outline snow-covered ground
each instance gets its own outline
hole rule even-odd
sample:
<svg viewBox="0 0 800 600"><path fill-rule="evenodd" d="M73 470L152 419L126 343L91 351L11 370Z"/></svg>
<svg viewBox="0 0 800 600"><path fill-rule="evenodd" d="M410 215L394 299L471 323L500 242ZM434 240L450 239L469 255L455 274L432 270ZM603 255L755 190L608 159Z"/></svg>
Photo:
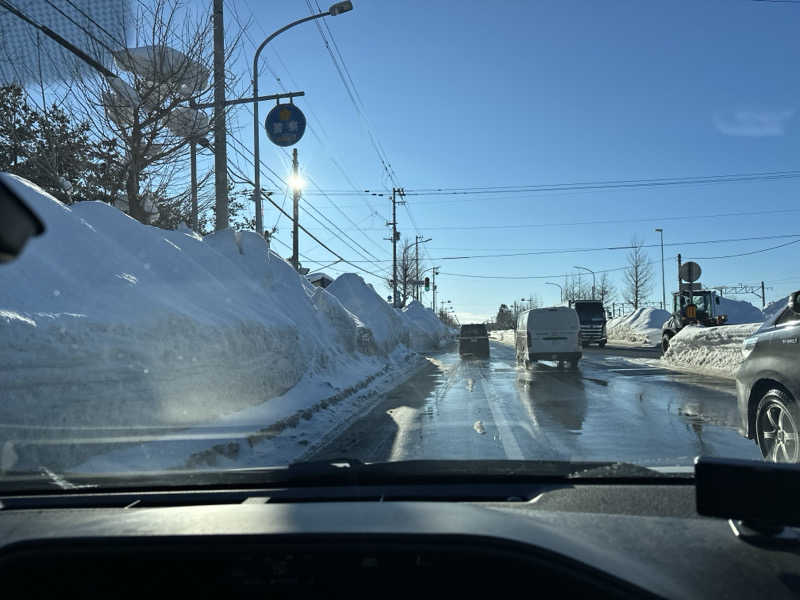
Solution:
<svg viewBox="0 0 800 600"><path fill-rule="evenodd" d="M665 366L672 366L694 370L725 377L733 377L743 358L741 349L743 340L757 330L761 326L760 322L745 324L710 327L688 326L683 329L671 339L669 349L661 359Z"/></svg>
<svg viewBox="0 0 800 600"><path fill-rule="evenodd" d="M640 308L627 315L609 320L607 324L607 334L609 343L625 343L644 346L655 346L661 343L661 327L669 319L670 315L667 311L655 308Z"/></svg>
<svg viewBox="0 0 800 600"><path fill-rule="evenodd" d="M668 311L656 308L640 308L627 315L609 320L607 327L608 338L611 343L623 343L646 346L655 346L661 344L662 326L671 317ZM716 308L715 313L727 315L727 323L731 325L762 322L764 318L762 311L747 301L735 300L728 298L720 298L720 303Z"/></svg>
<svg viewBox="0 0 800 600"><path fill-rule="evenodd" d="M490 331L489 334L490 339L509 346L514 347L515 345L515 332L512 328L508 330L498 330Z"/></svg>
<svg viewBox="0 0 800 600"><path fill-rule="evenodd" d="M59 430L149 431L235 423L263 429L308 414L326 427L335 427L336 419L327 407L356 399L374 382L399 383L421 360L409 350L434 350L449 332L430 311L415 303L403 311L393 309L357 275L344 274L326 289L314 287L299 275L254 232L222 231L202 238L188 231L170 231L144 226L109 205L92 201L67 207L22 179L6 180L22 194L45 223L48 231L29 243L20 259L0 269L0 432L37 429L43 438ZM74 455L65 450L58 457L66 468L88 460L86 449L75 444ZM15 456L8 433L3 435L4 458ZM11 463L4 459L3 469L20 468Z"/></svg>

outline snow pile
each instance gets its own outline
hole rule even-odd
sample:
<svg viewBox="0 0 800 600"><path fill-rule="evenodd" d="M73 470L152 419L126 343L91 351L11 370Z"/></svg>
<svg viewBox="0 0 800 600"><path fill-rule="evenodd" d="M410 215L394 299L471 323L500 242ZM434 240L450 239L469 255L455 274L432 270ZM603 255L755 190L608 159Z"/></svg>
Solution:
<svg viewBox="0 0 800 600"><path fill-rule="evenodd" d="M408 327L401 314L377 294L374 289L359 276L351 273L341 275L331 284L325 290L335 296L351 312L357 315L362 322L371 330L378 349L381 353L388 354L399 344L409 345L409 332Z"/></svg>
<svg viewBox="0 0 800 600"><path fill-rule="evenodd" d="M627 315L607 321L607 336L609 341L629 343L652 346L659 345L661 340L661 327L670 317L670 313L665 310L654 308L640 308Z"/></svg>
<svg viewBox="0 0 800 600"><path fill-rule="evenodd" d="M719 305L715 307L714 314L722 314L727 315L727 323L731 325L740 324L762 322L764 317L762 311L749 302L722 297L721 296Z"/></svg>
<svg viewBox="0 0 800 600"><path fill-rule="evenodd" d="M505 330L498 330L490 331L489 334L490 339L498 342L508 346L515 346L515 330L511 329Z"/></svg>
<svg viewBox="0 0 800 600"><path fill-rule="evenodd" d="M327 289L316 288L299 275L254 232L223 231L202 238L188 231L167 231L142 225L104 202L86 202L67 207L23 179L7 176L3 180L25 197L48 228L43 235L30 241L19 260L0 267L0 424L1 444L15 431L92 431L102 438L110 428L151 430L209 423L256 406L279 406L266 400L284 396L301 381L346 390L405 357L409 334L407 322L356 275L343 275ZM320 398L297 393L274 414L270 408L259 410L260 419L278 418L316 403ZM73 444L75 453L98 452L99 445ZM62 464L74 464L87 456L57 456ZM55 458L41 456L43 465ZM64 452L63 444L50 452Z"/></svg>
<svg viewBox="0 0 800 600"><path fill-rule="evenodd" d="M448 338L452 335L451 330L438 319L432 310L423 306L420 302L414 300L401 310L409 329L409 344L412 349L421 350L437 348Z"/></svg>
<svg viewBox="0 0 800 600"><path fill-rule="evenodd" d="M688 326L671 338L669 348L661 359L669 365L692 369L727 377L732 377L743 359L741 350L743 340L760 328L760 323L748 323L750 324L729 325L712 327Z"/></svg>

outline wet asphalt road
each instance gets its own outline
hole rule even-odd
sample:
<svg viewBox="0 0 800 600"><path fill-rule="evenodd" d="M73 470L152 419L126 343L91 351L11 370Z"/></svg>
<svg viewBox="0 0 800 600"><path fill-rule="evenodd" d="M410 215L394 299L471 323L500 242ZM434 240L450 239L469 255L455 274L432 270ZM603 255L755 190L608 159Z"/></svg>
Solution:
<svg viewBox="0 0 800 600"><path fill-rule="evenodd" d="M367 461L430 459L514 459L615 460L648 465L691 465L697 455L761 459L755 444L738 435L734 381L629 363L625 358L658 358L660 353L654 349L612 348L586 348L577 370L559 369L554 363L540 362L528 370L516 365L514 348L492 341L490 360L460 359L457 349L431 357L430 367L386 395L371 412L321 448L314 449L305 459L348 456Z"/></svg>

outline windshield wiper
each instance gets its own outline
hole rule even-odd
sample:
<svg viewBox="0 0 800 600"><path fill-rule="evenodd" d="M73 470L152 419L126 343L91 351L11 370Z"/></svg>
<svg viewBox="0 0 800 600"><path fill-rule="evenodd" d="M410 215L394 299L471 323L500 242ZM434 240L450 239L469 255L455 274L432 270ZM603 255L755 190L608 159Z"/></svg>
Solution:
<svg viewBox="0 0 800 600"><path fill-rule="evenodd" d="M300 483L307 480L315 485L332 483L336 484L399 483L460 483L473 482L490 483L532 481L538 482L571 479L591 480L596 479L634 480L685 477L686 473L666 473L653 469L629 463L617 462L587 462L540 460L419 460L373 463L365 463L356 458L339 457L329 459L289 464L287 475L291 483Z"/></svg>
<svg viewBox="0 0 800 600"><path fill-rule="evenodd" d="M690 473L678 472L666 473L632 464L616 462L587 462L544 460L421 460L369 463L350 457L337 457L329 459L294 463L287 466L216 470L176 470L153 472L125 472L110 474L62 473L55 478L45 477L40 473L6 475L0 478L0 497L38 493L76 494L90 490L95 493L148 490L153 491L238 489L243 490L273 487L324 487L347 486L459 485L552 483L587 484L597 481L621 483L643 483L656 479L664 483L680 483L692 477Z"/></svg>

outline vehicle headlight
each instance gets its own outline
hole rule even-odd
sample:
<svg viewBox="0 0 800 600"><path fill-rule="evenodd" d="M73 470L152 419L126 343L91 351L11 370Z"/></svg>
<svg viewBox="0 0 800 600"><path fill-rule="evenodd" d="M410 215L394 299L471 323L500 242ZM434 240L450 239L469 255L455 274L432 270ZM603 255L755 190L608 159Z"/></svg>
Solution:
<svg viewBox="0 0 800 600"><path fill-rule="evenodd" d="M742 355L745 360L750 354L751 354L755 347L757 342L758 337L752 336L754 337L749 337L744 340L742 346Z"/></svg>

